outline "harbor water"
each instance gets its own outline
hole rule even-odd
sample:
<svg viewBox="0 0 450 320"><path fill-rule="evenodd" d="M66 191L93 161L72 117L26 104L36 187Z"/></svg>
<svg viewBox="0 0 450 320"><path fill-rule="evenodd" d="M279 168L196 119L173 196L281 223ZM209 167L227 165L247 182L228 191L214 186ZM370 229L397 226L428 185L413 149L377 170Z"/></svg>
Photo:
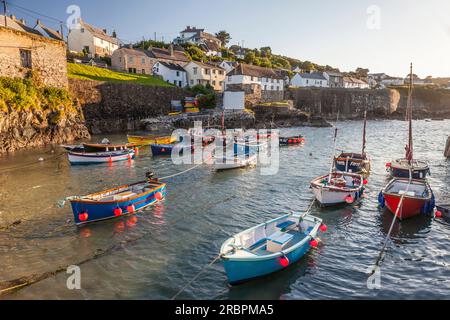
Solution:
<svg viewBox="0 0 450 320"><path fill-rule="evenodd" d="M49 146L0 156L0 284L24 277L41 280L3 295L0 299L170 299L203 268L218 255L221 244L229 237L250 227L289 212L306 210L313 196L308 184L314 177L328 173L331 164L333 128L283 128L282 133L303 134L307 140L304 146L281 147L279 172L275 175L261 175L257 168L214 173L212 166L204 165L167 181L168 195L166 200L135 215L79 227L74 226L70 204L60 209L56 202L70 195L82 195L143 179L146 171L154 171L159 176L166 176L185 170L191 166L175 166L168 157L152 158L149 149L142 149L136 160L115 163L111 165L70 166L62 148ZM368 269L376 260L393 218L392 214L378 208L377 195L388 180L385 163L404 155L408 125L401 121L369 121L367 127L367 150L373 162L365 199L356 206L331 209L312 208L312 214L322 218L329 230L320 236L322 241L318 248L310 251L302 260L283 271L237 287L229 287L221 262L213 264L179 295L179 299L354 299L358 298L391 299L442 299L450 297L450 256L448 252L450 229L450 221L421 217L395 223L390 244L381 267L379 289L369 289L367 285ZM448 121L414 121L415 158L428 160L431 171L430 183L439 204L450 197L450 162L444 158L443 153L450 126ZM362 121L338 122L338 148L357 152L361 151ZM81 272L81 290L69 290L66 285L68 275L65 268L70 265L79 265ZM107 136L113 142L125 142L126 135ZM105 137L96 136L94 142Z"/></svg>

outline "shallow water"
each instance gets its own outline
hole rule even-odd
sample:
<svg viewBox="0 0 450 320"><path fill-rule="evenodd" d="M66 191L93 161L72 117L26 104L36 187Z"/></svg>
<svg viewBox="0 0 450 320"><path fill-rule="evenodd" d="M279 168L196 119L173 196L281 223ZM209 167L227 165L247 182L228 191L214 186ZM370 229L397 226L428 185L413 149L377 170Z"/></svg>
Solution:
<svg viewBox="0 0 450 320"><path fill-rule="evenodd" d="M149 151L142 151L135 161L101 165L70 167L60 148L48 147L20 152L0 158L0 282L56 270L63 265L80 264L82 277L80 290L68 290L66 286L67 274L62 272L2 297L6 299L169 299L218 254L221 244L231 235L284 213L306 209L312 197L308 181L329 171L333 130L329 128L298 128L284 131L303 134L307 140L305 147L286 147L280 149L280 169L276 176L262 176L257 168L217 173L205 165L168 181L168 196L165 201L135 216L107 221L80 228L73 226L70 206L61 209L56 206L57 201L67 196L90 193L128 182L141 180L146 170L153 170L161 177L184 170L190 166L174 166L168 158L152 158ZM394 224L393 239L381 268L381 289L368 290L366 271L375 261L392 221L392 215L377 208L377 195L387 180L385 163L403 155L406 138L406 123L399 121L368 121L367 151L372 157L372 172L367 189L367 197L358 206L323 210L313 207L313 214L322 218L329 228L321 237L323 241L319 248L311 251L298 263L281 272L241 286L229 288L221 263L215 263L178 297L193 299L263 299L421 298L425 299L448 298L450 291L449 221L421 217ZM450 164L442 155L450 125L450 121L415 121L415 157L429 160L432 173L430 181L439 204L449 198ZM339 122L338 148L360 151L362 122ZM126 136L113 136L111 141L124 141ZM23 222L7 229L1 229L19 220ZM94 254L104 252L96 258L90 259ZM35 163L40 156L46 160Z"/></svg>

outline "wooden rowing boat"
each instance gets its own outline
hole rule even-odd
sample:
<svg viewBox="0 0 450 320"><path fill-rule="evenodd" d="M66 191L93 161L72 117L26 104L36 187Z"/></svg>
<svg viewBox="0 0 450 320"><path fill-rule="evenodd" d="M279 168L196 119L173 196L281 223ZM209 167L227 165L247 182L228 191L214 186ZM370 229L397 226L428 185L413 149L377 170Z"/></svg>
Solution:
<svg viewBox="0 0 450 320"><path fill-rule="evenodd" d="M155 136L150 136L152 135L147 136L143 136L127 135L127 140L128 138L129 143L135 144L141 146L145 146L153 144L170 144L176 142L176 138L171 136L159 136L161 137Z"/></svg>
<svg viewBox="0 0 450 320"><path fill-rule="evenodd" d="M68 159L71 165L94 164L107 163L121 161L130 160L135 157L135 151L127 149L126 150L103 152L88 153L82 152L68 152Z"/></svg>
<svg viewBox="0 0 450 320"><path fill-rule="evenodd" d="M291 213L261 224L239 233L225 241L221 248L220 252L226 274L230 284L235 285L254 279L265 276L284 269L301 259L308 251L313 246L317 246L317 242L316 238L322 226L322 220L309 215L305 216L293 213Z"/></svg>
<svg viewBox="0 0 450 320"><path fill-rule="evenodd" d="M153 205L162 200L166 197L166 184L158 181L149 176L147 180L127 185L125 185L80 197L72 197L70 201L74 217L75 224L79 225L118 217L135 213L142 210L148 206Z"/></svg>

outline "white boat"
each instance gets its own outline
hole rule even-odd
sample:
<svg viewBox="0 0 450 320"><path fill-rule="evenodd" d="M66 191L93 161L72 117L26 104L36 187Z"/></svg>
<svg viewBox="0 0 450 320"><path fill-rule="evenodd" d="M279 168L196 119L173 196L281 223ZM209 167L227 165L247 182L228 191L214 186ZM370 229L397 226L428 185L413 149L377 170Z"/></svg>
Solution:
<svg viewBox="0 0 450 320"><path fill-rule="evenodd" d="M214 169L218 171L234 169L247 167L250 166L256 165L257 161L257 155L255 154L251 154L246 157L229 157L217 158L215 157L213 158L214 162Z"/></svg>
<svg viewBox="0 0 450 320"><path fill-rule="evenodd" d="M69 162L73 165L82 164L91 164L106 163L119 161L132 160L135 156L135 150L123 150L121 151L117 151L90 153L72 152L68 152L68 158Z"/></svg>
<svg viewBox="0 0 450 320"><path fill-rule="evenodd" d="M360 174L334 171L329 174L314 179L311 183L311 187L316 198L321 206L330 206L342 204L352 204L362 197L364 190L364 185L366 182Z"/></svg>

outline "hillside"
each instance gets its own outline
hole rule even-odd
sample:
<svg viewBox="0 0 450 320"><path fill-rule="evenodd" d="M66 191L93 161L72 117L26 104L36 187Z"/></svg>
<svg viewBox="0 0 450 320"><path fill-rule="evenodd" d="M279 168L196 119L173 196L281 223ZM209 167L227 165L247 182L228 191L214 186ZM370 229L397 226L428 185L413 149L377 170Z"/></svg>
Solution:
<svg viewBox="0 0 450 320"><path fill-rule="evenodd" d="M125 73L114 71L107 69L83 65L71 63L68 63L68 77L73 78L85 80L92 80L118 83L123 82L154 86L162 86L166 87L172 85L158 78L152 76L139 74L135 74Z"/></svg>

